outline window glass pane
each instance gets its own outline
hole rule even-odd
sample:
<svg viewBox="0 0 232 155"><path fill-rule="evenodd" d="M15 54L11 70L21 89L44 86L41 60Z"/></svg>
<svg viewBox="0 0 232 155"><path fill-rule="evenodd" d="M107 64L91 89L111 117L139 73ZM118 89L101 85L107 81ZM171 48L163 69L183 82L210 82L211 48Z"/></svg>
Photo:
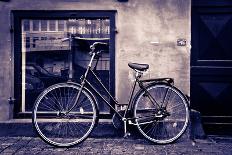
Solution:
<svg viewBox="0 0 232 155"><path fill-rule="evenodd" d="M102 21L101 25L102 23L101 29L102 27L102 34L103 38L108 38L110 34L110 20L106 19L102 20Z"/></svg>
<svg viewBox="0 0 232 155"><path fill-rule="evenodd" d="M54 20L49 20L49 31L56 31L56 21Z"/></svg>
<svg viewBox="0 0 232 155"><path fill-rule="evenodd" d="M39 31L39 20L33 20L33 31Z"/></svg>
<svg viewBox="0 0 232 155"><path fill-rule="evenodd" d="M82 18L78 19L63 19L51 20L45 18L45 19L32 20L22 20L22 26L21 24L22 32L22 95L22 112L31 112L35 100L42 91L53 84L67 81L69 76L71 76L78 81L80 77L85 71L89 63L90 58L89 53L89 46L95 42L109 42L109 19L86 19ZM96 69L104 85L109 89L110 61L109 50L106 50L100 59ZM70 50L69 41L63 42L60 40L68 37L69 33L83 39L74 39L71 53ZM100 111L109 112L109 108L104 104L100 104ZM32 27L30 28L30 23Z"/></svg>
<svg viewBox="0 0 232 155"><path fill-rule="evenodd" d="M24 26L23 24L24 28L24 31L29 31L30 29L30 21L28 20L24 20L23 22Z"/></svg>
<svg viewBox="0 0 232 155"><path fill-rule="evenodd" d="M64 31L64 23L65 25L64 21L65 20L58 20L58 31Z"/></svg>
<svg viewBox="0 0 232 155"><path fill-rule="evenodd" d="M47 31L47 20L41 20L41 31Z"/></svg>
<svg viewBox="0 0 232 155"><path fill-rule="evenodd" d="M33 37L33 43L32 47L35 48L37 43L36 41L40 39L37 37Z"/></svg>
<svg viewBox="0 0 232 155"><path fill-rule="evenodd" d="M26 37L26 48L30 48L30 37Z"/></svg>
<svg viewBox="0 0 232 155"><path fill-rule="evenodd" d="M47 37L43 37L45 36L41 37L41 40L47 40Z"/></svg>

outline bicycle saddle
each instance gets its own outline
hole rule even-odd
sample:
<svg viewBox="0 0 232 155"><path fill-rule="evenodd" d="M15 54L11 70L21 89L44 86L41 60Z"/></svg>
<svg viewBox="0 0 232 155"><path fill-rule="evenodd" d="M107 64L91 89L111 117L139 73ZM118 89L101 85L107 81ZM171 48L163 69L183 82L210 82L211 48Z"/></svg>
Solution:
<svg viewBox="0 0 232 155"><path fill-rule="evenodd" d="M144 71L148 69L149 67L149 65L148 64L144 64L132 63L128 63L128 66L133 69L139 70L140 71Z"/></svg>

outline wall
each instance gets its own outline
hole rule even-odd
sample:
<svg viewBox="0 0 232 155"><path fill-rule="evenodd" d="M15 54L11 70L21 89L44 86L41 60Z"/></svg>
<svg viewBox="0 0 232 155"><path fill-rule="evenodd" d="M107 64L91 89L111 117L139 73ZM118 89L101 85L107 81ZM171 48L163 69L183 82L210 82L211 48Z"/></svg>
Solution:
<svg viewBox="0 0 232 155"><path fill-rule="evenodd" d="M10 32L10 11L13 10L117 10L116 25L118 32L116 35L116 47L115 56L116 62L115 66L116 76L116 96L122 104L123 103L127 102L130 88L132 82L131 80L132 74L127 65L128 62L146 63L150 63L150 69L148 73L145 77L171 77L175 78L176 86L180 88L184 93L189 94L190 88L189 84L190 78L190 52L189 48L190 38L190 16L191 0L128 0L128 2L119 2L116 0L56 0L54 4L54 0L9 0L9 2L0 2L0 32L1 36L0 45L0 82L0 120L6 120L10 118L11 111L7 99L11 96L13 96L12 87L13 89L13 74L10 60L13 55L12 44L12 40ZM181 47L176 45L177 38L186 38L188 46ZM152 44L149 42L160 42L157 44Z"/></svg>

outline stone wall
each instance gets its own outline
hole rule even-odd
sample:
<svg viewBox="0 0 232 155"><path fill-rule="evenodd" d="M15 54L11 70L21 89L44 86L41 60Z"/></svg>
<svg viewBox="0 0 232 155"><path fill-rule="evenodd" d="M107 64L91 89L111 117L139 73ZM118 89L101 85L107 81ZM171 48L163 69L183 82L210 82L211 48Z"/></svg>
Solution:
<svg viewBox="0 0 232 155"><path fill-rule="evenodd" d="M1 36L0 45L0 91L0 120L5 120L9 119L12 112L7 100L11 96L13 96L13 74L11 62L11 57L13 57L13 51L12 47L13 41L10 32L11 19L10 14L11 10L117 10L116 21L117 32L116 39L115 60L116 98L123 103L127 102L129 94L129 90L132 83L131 79L132 74L127 65L128 62L146 63L150 64L150 69L144 78L151 77L173 77L175 80L176 86L180 88L184 93L189 94L190 88L190 44L190 18L191 0L128 0L128 2L119 2L116 0L45 0L10 0L7 2L0 2L0 38ZM187 40L187 46L177 46L177 38L183 38ZM150 42L159 42L154 44Z"/></svg>

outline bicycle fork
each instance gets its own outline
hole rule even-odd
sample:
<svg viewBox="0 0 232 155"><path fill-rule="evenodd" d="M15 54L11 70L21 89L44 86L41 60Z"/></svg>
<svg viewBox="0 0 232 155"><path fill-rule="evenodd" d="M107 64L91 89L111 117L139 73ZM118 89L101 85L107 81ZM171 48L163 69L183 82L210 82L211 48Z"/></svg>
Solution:
<svg viewBox="0 0 232 155"><path fill-rule="evenodd" d="M94 53L93 53L90 61L84 76L81 83L81 87L75 99L74 105L66 112L66 114L70 113L74 108L77 104L83 89L86 81L86 79L88 75L88 73L92 65L93 60L96 54Z"/></svg>

